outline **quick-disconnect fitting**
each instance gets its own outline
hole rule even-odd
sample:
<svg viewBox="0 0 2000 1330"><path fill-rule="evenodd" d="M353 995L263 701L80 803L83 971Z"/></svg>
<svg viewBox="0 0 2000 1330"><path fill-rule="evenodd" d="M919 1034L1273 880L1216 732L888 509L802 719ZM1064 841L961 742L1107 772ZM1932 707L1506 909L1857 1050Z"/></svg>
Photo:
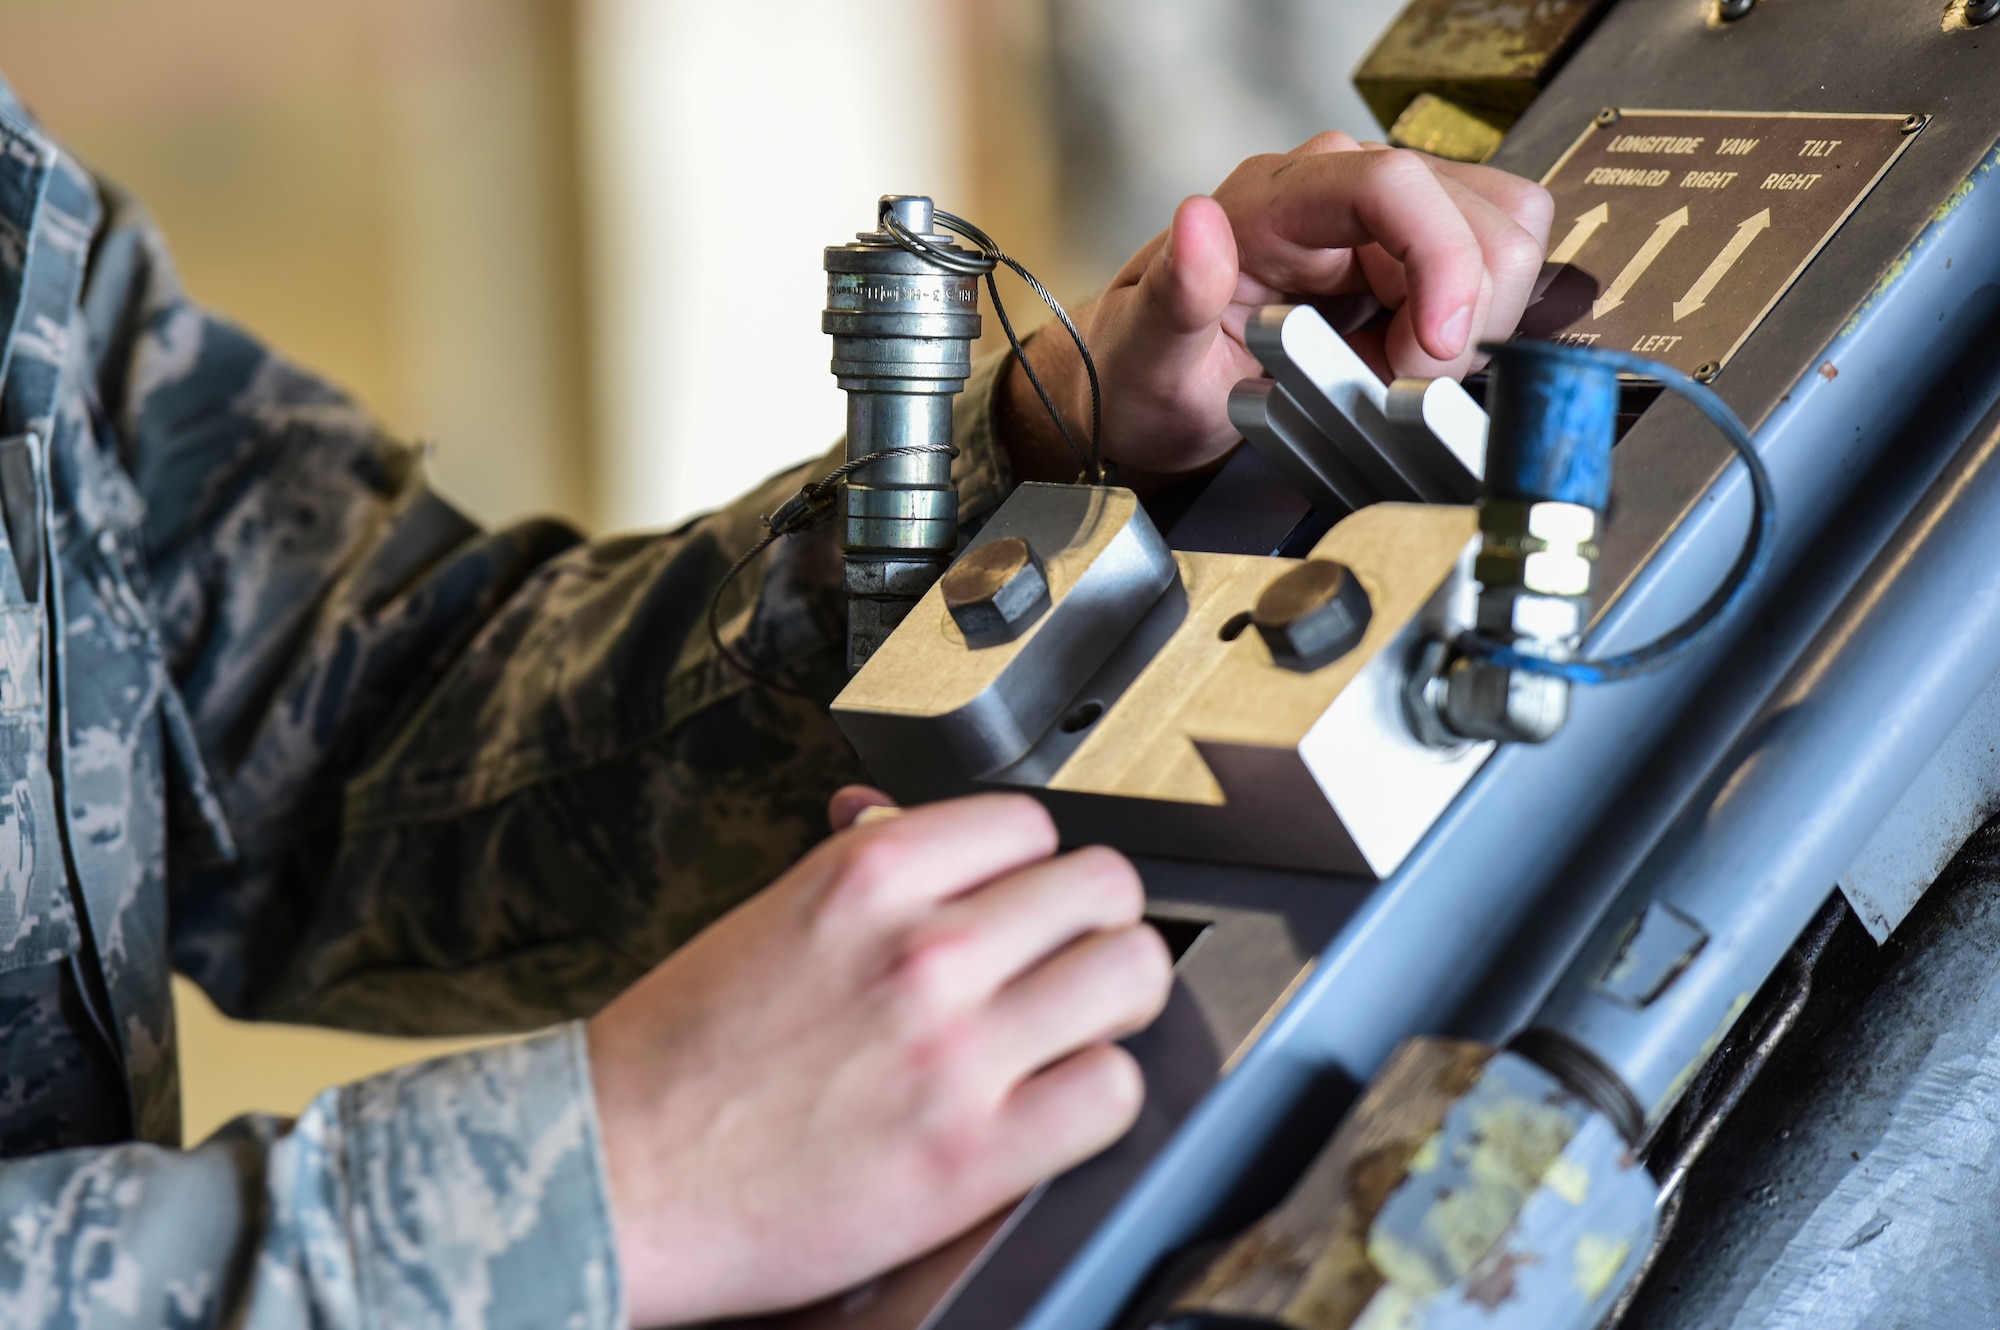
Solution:
<svg viewBox="0 0 2000 1330"><path fill-rule="evenodd" d="M850 462L887 453L850 474L839 491L838 516L848 607L847 661L850 672L860 668L948 566L957 540L957 495L951 472L952 405L970 373L971 345L981 332L977 275L954 271L904 246L888 228L887 216L934 250L976 257L936 230L932 201L922 196L884 196L878 206L878 230L824 251L829 295L821 326L833 339L832 371L847 394L847 456Z"/></svg>

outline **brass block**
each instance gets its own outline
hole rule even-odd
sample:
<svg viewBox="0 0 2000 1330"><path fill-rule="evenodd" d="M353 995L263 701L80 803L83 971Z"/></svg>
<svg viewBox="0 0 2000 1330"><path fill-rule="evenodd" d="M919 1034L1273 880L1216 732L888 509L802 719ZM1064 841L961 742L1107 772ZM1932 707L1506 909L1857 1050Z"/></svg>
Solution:
<svg viewBox="0 0 2000 1330"><path fill-rule="evenodd" d="M1391 127L1417 97L1426 91L1468 107L1480 107L1515 117L1526 108L1608 6L1610 0L1539 0L1531 5L1496 5L1490 0L1411 0L1355 71L1353 82L1382 126Z"/></svg>
<svg viewBox="0 0 2000 1330"><path fill-rule="evenodd" d="M1464 105L1426 91L1414 99L1390 127L1388 136L1391 145L1409 148L1454 161L1479 164L1488 160L1498 149L1514 117L1505 113Z"/></svg>

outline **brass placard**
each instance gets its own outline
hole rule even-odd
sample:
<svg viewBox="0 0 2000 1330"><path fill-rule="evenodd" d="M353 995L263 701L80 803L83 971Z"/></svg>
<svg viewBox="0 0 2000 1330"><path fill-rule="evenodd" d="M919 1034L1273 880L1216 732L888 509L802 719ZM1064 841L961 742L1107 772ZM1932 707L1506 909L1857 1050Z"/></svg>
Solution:
<svg viewBox="0 0 2000 1330"><path fill-rule="evenodd" d="M1923 119L1902 114L1848 115L1623 110L1600 114L1542 181L1555 198L1556 212L1542 294L1525 314L1519 336L1636 352L1690 373L1724 365L1920 130Z"/></svg>

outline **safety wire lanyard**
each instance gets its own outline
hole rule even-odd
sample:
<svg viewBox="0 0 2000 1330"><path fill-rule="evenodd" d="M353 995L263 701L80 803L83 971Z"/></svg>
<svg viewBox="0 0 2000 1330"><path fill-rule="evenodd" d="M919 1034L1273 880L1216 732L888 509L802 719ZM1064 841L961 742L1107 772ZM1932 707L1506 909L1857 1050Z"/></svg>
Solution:
<svg viewBox="0 0 2000 1330"><path fill-rule="evenodd" d="M1104 484L1101 451L1101 390L1097 369L1084 337L1059 301L1024 265L1004 253L985 232L949 212L935 211L935 224L971 242L979 251L977 255L940 249L905 227L892 212L884 212L881 224L900 246L959 276L984 276L996 317L1037 395L1062 436L1080 470L1080 479L1087 484ZM1047 306L1064 327L1077 348L1087 376L1091 403L1091 426L1088 452L1080 445L1027 356L999 294L995 272L1002 265L1016 273Z"/></svg>
<svg viewBox="0 0 2000 1330"><path fill-rule="evenodd" d="M935 224L970 241L978 250L977 254L940 248L903 226L891 212L882 213L881 224L899 246L958 276L984 276L992 306L1013 353L1079 467L1082 483L1105 484L1101 447L1102 404L1098 370L1083 335L1056 297L1020 262L1005 254L985 232L951 213L935 211ZM763 519L764 535L727 570L710 597L706 618L711 645L720 658L739 673L764 686L796 696L811 698L810 694L764 675L732 651L722 636L719 617L722 598L728 587L779 538L818 526L832 516L839 484L849 475L875 463L904 456L945 452L956 458L957 448L946 445L915 445L876 451L841 464L827 475L802 487L798 494ZM1091 418L1088 449L1080 443L1033 366L1001 299L995 274L1002 265L1016 273L1054 314L1077 347L1089 385Z"/></svg>

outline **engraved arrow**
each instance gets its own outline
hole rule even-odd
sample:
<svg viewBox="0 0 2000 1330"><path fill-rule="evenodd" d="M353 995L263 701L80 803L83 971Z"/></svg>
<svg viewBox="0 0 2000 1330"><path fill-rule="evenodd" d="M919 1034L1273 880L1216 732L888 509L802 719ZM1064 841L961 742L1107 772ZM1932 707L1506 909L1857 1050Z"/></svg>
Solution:
<svg viewBox="0 0 2000 1330"><path fill-rule="evenodd" d="M1673 304L1673 318L1676 322L1704 307L1709 296L1762 232L1771 226L1771 213L1767 208L1740 223L1735 234L1681 299Z"/></svg>
<svg viewBox="0 0 2000 1330"><path fill-rule="evenodd" d="M1548 262L1559 265L1572 262L1593 236L1609 219L1608 203L1601 203L1594 208L1577 217L1573 226L1566 236L1548 255Z"/></svg>
<svg viewBox="0 0 2000 1330"><path fill-rule="evenodd" d="M1658 221L1653 233L1593 306L1592 317L1597 319L1622 305L1626 297L1677 234L1689 224L1689 214L1685 205Z"/></svg>

